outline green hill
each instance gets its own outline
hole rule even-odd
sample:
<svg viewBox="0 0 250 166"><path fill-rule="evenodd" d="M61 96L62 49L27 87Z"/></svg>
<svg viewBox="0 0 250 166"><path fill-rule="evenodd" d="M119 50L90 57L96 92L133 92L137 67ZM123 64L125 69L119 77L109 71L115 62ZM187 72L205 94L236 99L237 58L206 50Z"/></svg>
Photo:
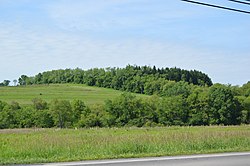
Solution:
<svg viewBox="0 0 250 166"><path fill-rule="evenodd" d="M105 88L91 87L86 85L80 84L82 85L76 84L51 84L49 85L31 85L27 86L5 87L0 87L0 100L3 101L10 103L13 101L15 101L23 105L30 104L32 103L32 99L36 98L40 98L48 102L49 102L54 99L60 99L67 100L80 99L82 100L88 105L99 103L103 103L106 99L112 99L118 96L123 92L119 91ZM141 95L139 96L143 96L145 95Z"/></svg>

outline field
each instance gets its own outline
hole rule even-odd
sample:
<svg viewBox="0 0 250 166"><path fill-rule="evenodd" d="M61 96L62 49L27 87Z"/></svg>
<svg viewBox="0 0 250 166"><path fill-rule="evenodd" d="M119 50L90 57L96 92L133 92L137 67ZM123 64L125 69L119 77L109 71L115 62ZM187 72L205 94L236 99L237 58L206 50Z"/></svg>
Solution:
<svg viewBox="0 0 250 166"><path fill-rule="evenodd" d="M68 100L79 99L83 100L87 105L91 104L102 103L107 99L112 99L120 95L123 92L110 89L94 87L84 85L74 84L51 84L49 85L34 85L28 86L6 87L0 87L0 99L1 101L5 101L9 103L13 101L15 101L23 105L31 104L32 103L32 99L36 98L40 98L48 102L49 102L54 99L59 99ZM140 95L143 96L145 95Z"/></svg>
<svg viewBox="0 0 250 166"><path fill-rule="evenodd" d="M233 126L229 127L215 126L211 126L207 127L177 127L155 128L106 128L100 129L96 128L92 129L23 129L12 129L0 130L0 164L17 164L30 163L53 162L72 161L98 159L117 158L126 158L135 157L154 156L177 155L221 152L242 151L250 151L250 126Z"/></svg>

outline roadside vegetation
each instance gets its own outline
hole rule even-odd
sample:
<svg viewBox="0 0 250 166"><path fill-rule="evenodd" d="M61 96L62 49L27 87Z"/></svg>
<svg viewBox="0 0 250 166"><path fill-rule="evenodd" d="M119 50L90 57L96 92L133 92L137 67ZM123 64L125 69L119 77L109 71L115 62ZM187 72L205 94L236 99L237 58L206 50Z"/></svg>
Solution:
<svg viewBox="0 0 250 166"><path fill-rule="evenodd" d="M194 154L224 152L250 151L250 125L246 126L234 126L228 127L218 126L196 127L191 127L137 128L102 128L80 129L76 130L72 129L10 129L0 130L0 164L19 164L53 162L73 161L99 159L122 158L156 156Z"/></svg>

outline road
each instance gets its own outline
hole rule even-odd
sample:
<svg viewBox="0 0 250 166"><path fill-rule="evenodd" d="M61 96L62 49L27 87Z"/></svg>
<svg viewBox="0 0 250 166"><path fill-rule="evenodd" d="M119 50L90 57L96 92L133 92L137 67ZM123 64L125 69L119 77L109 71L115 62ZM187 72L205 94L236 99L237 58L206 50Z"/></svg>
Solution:
<svg viewBox="0 0 250 166"><path fill-rule="evenodd" d="M243 152L241 153L228 153L214 154L194 155L186 156L164 157L148 158L128 159L106 160L91 161L75 162L61 163L41 164L44 166L88 166L86 165L93 166L250 166L250 152Z"/></svg>

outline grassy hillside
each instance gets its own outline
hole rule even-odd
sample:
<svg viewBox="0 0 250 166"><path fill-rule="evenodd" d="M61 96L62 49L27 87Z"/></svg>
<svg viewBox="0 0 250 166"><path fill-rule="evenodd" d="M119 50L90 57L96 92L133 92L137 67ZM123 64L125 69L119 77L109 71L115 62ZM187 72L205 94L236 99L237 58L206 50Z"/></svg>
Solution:
<svg viewBox="0 0 250 166"><path fill-rule="evenodd" d="M52 84L50 85L32 85L28 86L6 87L0 87L0 99L1 101L5 101L9 103L13 101L15 101L23 105L30 104L31 104L32 99L36 98L40 98L48 102L49 102L54 99L61 99L66 100L81 99L87 104L103 103L106 99L112 99L120 95L123 92L111 89L92 87L84 85L74 84Z"/></svg>

